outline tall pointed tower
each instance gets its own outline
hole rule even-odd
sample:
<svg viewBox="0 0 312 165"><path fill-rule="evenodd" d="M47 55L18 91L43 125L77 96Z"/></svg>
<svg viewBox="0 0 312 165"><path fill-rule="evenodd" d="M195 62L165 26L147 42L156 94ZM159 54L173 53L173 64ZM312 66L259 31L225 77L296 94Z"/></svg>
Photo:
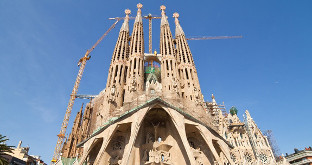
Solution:
<svg viewBox="0 0 312 165"><path fill-rule="evenodd" d="M142 92L144 88L144 44L143 27L143 23L142 18L141 9L143 5L139 3L137 6L138 9L133 28L133 31L131 35L130 44L130 54L128 63L129 69L128 73L127 74L127 86L126 93L125 102L131 102L134 98L132 97L138 96L138 94Z"/></svg>
<svg viewBox="0 0 312 165"><path fill-rule="evenodd" d="M177 66L175 48L172 35L167 18L165 11L166 7L162 5L161 8L161 17L160 38L160 51L162 59L161 62L161 70L162 90L163 94L167 97L177 97L179 94L179 88L177 76Z"/></svg>
<svg viewBox="0 0 312 165"><path fill-rule="evenodd" d="M197 73L192 54L191 52L184 33L178 19L179 15L178 13L174 13L175 22L176 26L175 35L176 46L177 56L176 56L178 64L178 73L181 85L181 97L188 100L193 100L198 104L202 102L203 98L200 87Z"/></svg>
<svg viewBox="0 0 312 165"><path fill-rule="evenodd" d="M112 57L106 84L105 95L103 99L102 98L104 107L99 110L98 109L96 127L99 127L105 120L106 114L110 113L114 113L115 110L123 105L125 92L124 85L127 80L127 75L126 77L128 67L127 64L127 59L129 55L129 14L132 12L127 8L125 11L126 16L124 22L121 27Z"/></svg>
<svg viewBox="0 0 312 165"><path fill-rule="evenodd" d="M83 105L82 105L80 110L77 114L73 124L72 130L65 143L64 144L62 151L64 157L76 157L79 151L77 150L80 150L76 148L76 146L81 140L81 132L82 134L81 128L82 122L81 124L82 119L82 115Z"/></svg>

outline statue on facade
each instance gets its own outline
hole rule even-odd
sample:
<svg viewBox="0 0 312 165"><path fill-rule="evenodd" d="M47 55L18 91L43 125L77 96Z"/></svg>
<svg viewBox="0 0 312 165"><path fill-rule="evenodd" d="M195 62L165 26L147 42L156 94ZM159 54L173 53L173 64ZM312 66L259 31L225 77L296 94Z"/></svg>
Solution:
<svg viewBox="0 0 312 165"><path fill-rule="evenodd" d="M116 91L116 87L115 84L113 84L110 92L109 100L110 102L114 102L115 100Z"/></svg>
<svg viewBox="0 0 312 165"><path fill-rule="evenodd" d="M178 94L179 94L178 91L178 84L175 78L173 77L172 79L172 83L173 91Z"/></svg>
<svg viewBox="0 0 312 165"><path fill-rule="evenodd" d="M200 96L199 92L195 86L194 88L194 93L196 105L200 105L201 103Z"/></svg>
<svg viewBox="0 0 312 165"><path fill-rule="evenodd" d="M134 74L131 81L131 90L129 91L134 92L138 89L136 88L137 86L137 82Z"/></svg>

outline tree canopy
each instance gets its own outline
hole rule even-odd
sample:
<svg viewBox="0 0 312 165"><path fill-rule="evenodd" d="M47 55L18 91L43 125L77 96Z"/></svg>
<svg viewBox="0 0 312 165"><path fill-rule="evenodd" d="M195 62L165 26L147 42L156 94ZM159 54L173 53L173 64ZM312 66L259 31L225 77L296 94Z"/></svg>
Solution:
<svg viewBox="0 0 312 165"><path fill-rule="evenodd" d="M0 165L7 165L8 163L8 162L3 156L3 155L7 155L7 153L12 153L12 149L13 151L12 147L14 146L8 146L6 143L6 141L10 140L4 136L0 134Z"/></svg>

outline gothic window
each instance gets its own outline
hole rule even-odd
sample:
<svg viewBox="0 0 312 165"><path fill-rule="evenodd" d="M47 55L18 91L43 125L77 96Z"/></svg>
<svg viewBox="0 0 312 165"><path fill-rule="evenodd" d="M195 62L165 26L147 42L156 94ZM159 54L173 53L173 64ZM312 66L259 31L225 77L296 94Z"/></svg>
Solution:
<svg viewBox="0 0 312 165"><path fill-rule="evenodd" d="M129 79L131 75L132 63L132 59L130 62L129 75Z"/></svg>
<svg viewBox="0 0 312 165"><path fill-rule="evenodd" d="M186 78L189 79L187 69L185 67Z"/></svg>
<svg viewBox="0 0 312 165"><path fill-rule="evenodd" d="M119 85L121 80L122 75L123 67L122 65L120 69L119 80Z"/></svg>
<svg viewBox="0 0 312 165"><path fill-rule="evenodd" d="M125 88L122 93L122 105L124 103L125 93Z"/></svg>
<svg viewBox="0 0 312 165"><path fill-rule="evenodd" d="M115 74L115 79L117 77L118 69L118 64L116 67Z"/></svg>
<svg viewBox="0 0 312 165"><path fill-rule="evenodd" d="M190 69L191 78L193 81L193 74L192 69Z"/></svg>
<svg viewBox="0 0 312 165"><path fill-rule="evenodd" d="M134 69L136 69L136 57L134 60Z"/></svg>
<svg viewBox="0 0 312 165"><path fill-rule="evenodd" d="M124 83L126 83L127 74L128 68L128 66L125 67L124 76Z"/></svg>
<svg viewBox="0 0 312 165"><path fill-rule="evenodd" d="M138 66L138 74L140 74L140 71L141 59L139 59Z"/></svg>

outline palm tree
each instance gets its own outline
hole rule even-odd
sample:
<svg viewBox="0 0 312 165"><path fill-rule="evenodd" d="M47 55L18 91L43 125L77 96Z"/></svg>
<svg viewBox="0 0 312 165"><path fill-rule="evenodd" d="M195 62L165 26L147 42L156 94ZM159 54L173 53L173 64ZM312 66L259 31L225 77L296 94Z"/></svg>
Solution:
<svg viewBox="0 0 312 165"><path fill-rule="evenodd" d="M7 165L8 163L8 161L2 156L5 155L7 154L5 153L12 153L12 149L13 151L12 147L14 146L7 146L5 142L10 139L5 138L7 137L0 134L0 165Z"/></svg>

